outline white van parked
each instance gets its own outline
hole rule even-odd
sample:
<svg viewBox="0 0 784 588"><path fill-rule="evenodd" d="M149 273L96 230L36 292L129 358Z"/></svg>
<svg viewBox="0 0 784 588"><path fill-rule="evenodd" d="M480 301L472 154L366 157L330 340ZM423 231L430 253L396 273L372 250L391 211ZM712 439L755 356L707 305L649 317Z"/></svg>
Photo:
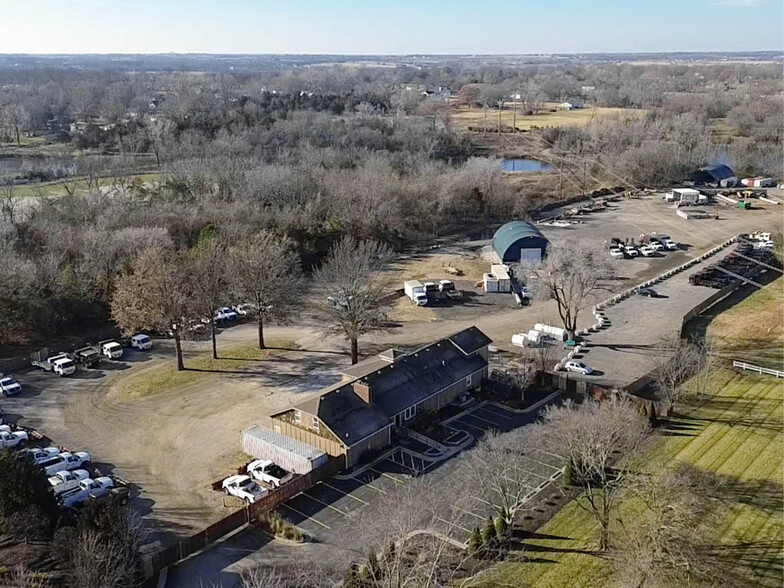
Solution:
<svg viewBox="0 0 784 588"><path fill-rule="evenodd" d="M152 340L148 335L144 334L137 334L131 337L131 347L141 351L148 350L152 348Z"/></svg>

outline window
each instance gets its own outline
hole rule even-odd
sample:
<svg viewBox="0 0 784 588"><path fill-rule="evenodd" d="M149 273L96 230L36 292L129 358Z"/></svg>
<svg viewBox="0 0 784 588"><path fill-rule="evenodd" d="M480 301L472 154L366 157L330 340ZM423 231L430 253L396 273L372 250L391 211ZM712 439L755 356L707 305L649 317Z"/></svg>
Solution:
<svg viewBox="0 0 784 588"><path fill-rule="evenodd" d="M318 418L317 417L313 417L312 422L312 428L316 431L318 432L320 429L320 423Z"/></svg>
<svg viewBox="0 0 784 588"><path fill-rule="evenodd" d="M296 425L300 425L301 423L301 415L300 411L296 411L295 409L294 414L294 422Z"/></svg>
<svg viewBox="0 0 784 588"><path fill-rule="evenodd" d="M408 420L412 418L416 415L416 406L412 406L412 407L407 408L404 412L403 418L404 420Z"/></svg>
<svg viewBox="0 0 784 588"><path fill-rule="evenodd" d="M472 384L472 378L469 376L470 377L466 378L466 389L471 388Z"/></svg>

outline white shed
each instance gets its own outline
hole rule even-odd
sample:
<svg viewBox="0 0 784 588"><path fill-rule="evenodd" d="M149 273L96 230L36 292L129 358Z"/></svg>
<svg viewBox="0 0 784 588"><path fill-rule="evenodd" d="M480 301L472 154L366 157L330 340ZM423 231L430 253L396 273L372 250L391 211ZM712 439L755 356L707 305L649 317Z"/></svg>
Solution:
<svg viewBox="0 0 784 588"><path fill-rule="evenodd" d="M509 273L509 266L504 264L493 264L491 267L491 274L494 276L498 283L498 292L506 293L511 292L511 279Z"/></svg>
<svg viewBox="0 0 784 588"><path fill-rule="evenodd" d="M327 463L328 459L327 454L309 445L255 424L242 432L241 441L243 451L257 459L267 459L273 461L282 468L296 474L305 474Z"/></svg>

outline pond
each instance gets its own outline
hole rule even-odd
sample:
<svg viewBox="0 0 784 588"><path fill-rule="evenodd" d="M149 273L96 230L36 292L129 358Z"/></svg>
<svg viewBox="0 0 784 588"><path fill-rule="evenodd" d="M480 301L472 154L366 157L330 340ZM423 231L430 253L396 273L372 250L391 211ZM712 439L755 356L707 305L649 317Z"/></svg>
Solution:
<svg viewBox="0 0 784 588"><path fill-rule="evenodd" d="M554 169L550 164L532 159L516 158L503 160L501 166L502 172L542 172L551 171Z"/></svg>

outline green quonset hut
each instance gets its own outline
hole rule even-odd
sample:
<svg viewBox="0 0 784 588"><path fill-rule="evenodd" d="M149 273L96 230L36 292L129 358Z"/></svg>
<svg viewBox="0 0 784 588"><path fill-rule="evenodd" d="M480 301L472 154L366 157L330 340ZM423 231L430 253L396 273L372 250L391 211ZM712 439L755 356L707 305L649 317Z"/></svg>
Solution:
<svg viewBox="0 0 784 588"><path fill-rule="evenodd" d="M493 249L502 263L539 262L545 255L549 242L542 234L536 226L531 223L523 221L512 221L501 226L494 234L492 242Z"/></svg>

